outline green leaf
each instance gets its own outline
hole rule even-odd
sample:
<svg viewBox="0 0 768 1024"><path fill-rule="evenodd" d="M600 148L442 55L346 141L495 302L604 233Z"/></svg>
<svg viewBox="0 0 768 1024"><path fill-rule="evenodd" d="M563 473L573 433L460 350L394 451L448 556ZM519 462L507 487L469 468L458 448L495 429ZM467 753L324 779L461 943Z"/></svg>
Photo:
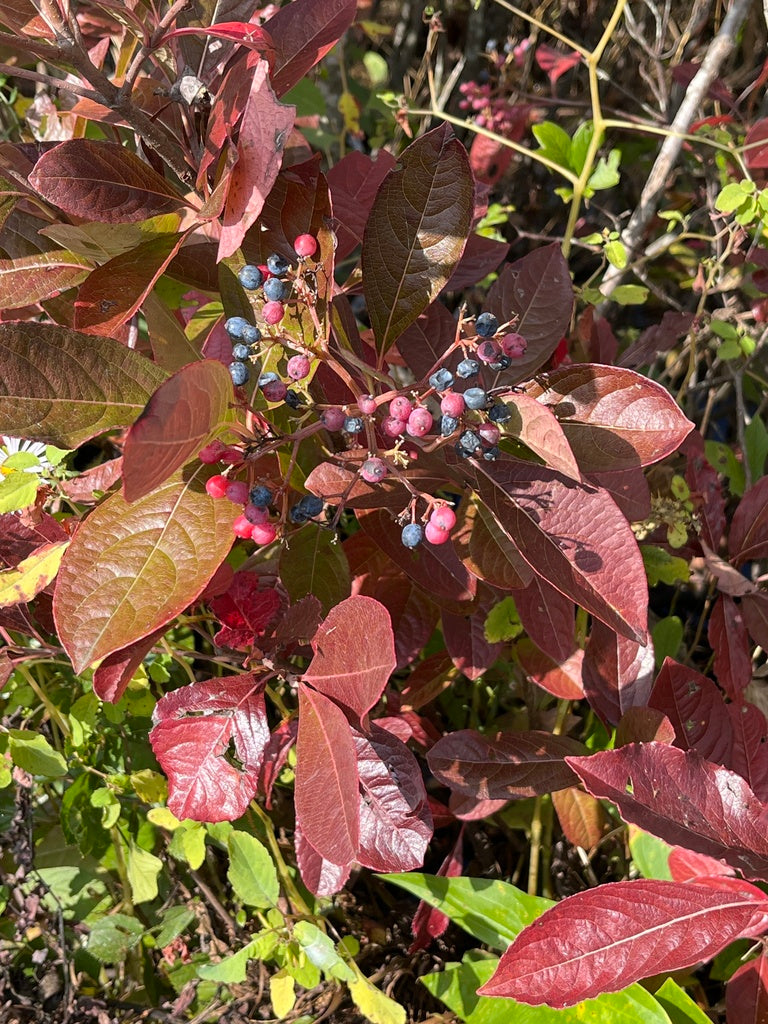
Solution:
<svg viewBox="0 0 768 1024"><path fill-rule="evenodd" d="M168 850L171 855L178 860L185 862L194 870L200 869L205 857L205 842L206 832L202 823L185 821L175 829Z"/></svg>
<svg viewBox="0 0 768 1024"><path fill-rule="evenodd" d="M196 921L196 914L187 906L172 906L158 915L161 920L161 925L155 936L156 945L161 949L166 947L189 928Z"/></svg>
<svg viewBox="0 0 768 1024"><path fill-rule="evenodd" d="M558 125L552 122L546 121L533 125L531 129L540 147L539 153L559 166L569 170L571 166L571 140L567 133Z"/></svg>
<svg viewBox="0 0 768 1024"><path fill-rule="evenodd" d="M88 952L103 963L114 964L123 961L128 952L138 944L144 932L144 927L136 918L119 913L101 919L94 924L89 934L86 946Z"/></svg>
<svg viewBox="0 0 768 1024"><path fill-rule="evenodd" d="M654 652L656 668L659 669L667 656L676 658L682 642L684 633L683 624L680 618L676 616L668 616L659 620L651 630L654 646Z"/></svg>
<svg viewBox="0 0 768 1024"><path fill-rule="evenodd" d="M293 603L310 594L314 595L320 602L324 617L334 607L349 597L351 588L349 568L343 546L338 542L334 533L311 521L291 536L290 543L282 547L279 563L281 581Z"/></svg>
<svg viewBox="0 0 768 1024"><path fill-rule="evenodd" d="M54 749L45 737L38 733L34 733L24 730L11 729L8 734L11 758L14 764L30 774L52 778L58 778L67 775L67 765L62 755Z"/></svg>
<svg viewBox="0 0 768 1024"><path fill-rule="evenodd" d="M621 151L617 149L612 149L609 154L607 159L601 158L588 181L588 185L591 189L598 190L602 190L614 187L620 182L619 166L621 158Z"/></svg>
<svg viewBox="0 0 768 1024"><path fill-rule="evenodd" d="M630 285L620 285L612 292L610 298L620 305L626 305L641 304L645 302L649 294L649 290L642 286L628 284Z"/></svg>
<svg viewBox="0 0 768 1024"><path fill-rule="evenodd" d="M711 1019L672 978L667 978L661 987L655 991L654 996L656 1000L666 1012L672 1024L711 1024Z"/></svg>
<svg viewBox="0 0 768 1024"><path fill-rule="evenodd" d="M249 960L256 956L256 943L253 941L237 952L223 959L219 963L202 965L197 968L197 975L204 980L214 981L223 984L242 984L245 980Z"/></svg>
<svg viewBox="0 0 768 1024"><path fill-rule="evenodd" d="M16 471L0 477L0 515L21 510L35 503L39 482L38 476L20 471ZM6 460L4 471L8 472L7 462L11 460Z"/></svg>
<svg viewBox="0 0 768 1024"><path fill-rule="evenodd" d="M741 348L737 339L729 339L717 347L717 355L721 360L728 361L740 358L742 354Z"/></svg>
<svg viewBox="0 0 768 1024"><path fill-rule="evenodd" d="M672 876L669 867L669 856L672 848L666 843L654 836L634 826L630 826L629 839L630 852L636 867L645 878L664 880L671 880Z"/></svg>
<svg viewBox="0 0 768 1024"><path fill-rule="evenodd" d="M298 941L310 962L329 976L345 981L354 980L357 976L354 971L339 954L332 939L311 922L307 921L298 921L295 926L293 932L294 938Z"/></svg>
<svg viewBox="0 0 768 1024"><path fill-rule="evenodd" d="M130 782L136 795L145 803L161 803L167 798L168 788L167 780L160 773L150 769L143 769L130 775Z"/></svg>
<svg viewBox="0 0 768 1024"><path fill-rule="evenodd" d="M661 582L672 585L678 581L687 582L690 577L690 569L687 561L670 553L664 549L651 545L641 545L640 549L648 579L649 586L654 586Z"/></svg>
<svg viewBox="0 0 768 1024"><path fill-rule="evenodd" d="M101 825L105 830L109 830L116 824L119 819L121 811L120 801L112 790L106 787L102 787L95 790L90 797L90 803L95 808L100 809L101 813Z"/></svg>
<svg viewBox="0 0 768 1024"><path fill-rule="evenodd" d="M258 908L267 908L275 905L279 896L279 883L275 866L267 850L259 840L245 832L234 830L229 837L228 846L230 861L228 872L228 878L238 899L250 906Z"/></svg>
<svg viewBox="0 0 768 1024"><path fill-rule="evenodd" d="M705 454L707 459L716 470L727 478L730 491L735 495L739 497L743 495L745 488L745 473L743 465L736 458L730 447L720 442L706 440L705 445Z"/></svg>
<svg viewBox="0 0 768 1024"><path fill-rule="evenodd" d="M571 141L569 156L569 162L572 169L577 175L580 175L584 167L588 150L594 135L594 123L590 120L580 125L576 130Z"/></svg>
<svg viewBox="0 0 768 1024"><path fill-rule="evenodd" d="M353 1001L362 1014L373 1024L406 1024L406 1012L404 1008L377 988L366 978L360 976L355 980L348 983L349 990Z"/></svg>
<svg viewBox="0 0 768 1024"><path fill-rule="evenodd" d="M493 607L486 618L484 630L486 640L490 643L504 642L516 638L524 631L518 615L514 600L510 597L506 597Z"/></svg>
<svg viewBox="0 0 768 1024"><path fill-rule="evenodd" d="M128 852L127 863L127 874L131 889L134 904L149 902L156 898L158 893L158 877L163 867L163 862L157 857L148 851L141 848L131 841Z"/></svg>
<svg viewBox="0 0 768 1024"><path fill-rule="evenodd" d="M466 877L448 878L413 872L409 873L381 875L383 879L399 886L438 909L474 937L495 949L505 949L523 929L554 903L550 900L530 895L503 881Z"/></svg>
<svg viewBox="0 0 768 1024"><path fill-rule="evenodd" d="M610 264L620 269L624 269L627 265L628 261L628 255L625 246L620 241L616 240L607 242L604 249L607 258Z"/></svg>
<svg viewBox="0 0 768 1024"><path fill-rule="evenodd" d="M713 318L710 322L710 329L713 334L724 340L738 341L739 336L739 332L735 325L730 322Z"/></svg>
<svg viewBox="0 0 768 1024"><path fill-rule="evenodd" d="M743 181L736 183L730 183L723 188L715 200L715 206L718 211L725 213L731 213L742 207L754 188L754 182L748 181Z"/></svg>
<svg viewBox="0 0 768 1024"><path fill-rule="evenodd" d="M762 417L755 415L745 429L745 442L747 458L752 480L757 481L764 475L766 455L768 457L768 430Z"/></svg>

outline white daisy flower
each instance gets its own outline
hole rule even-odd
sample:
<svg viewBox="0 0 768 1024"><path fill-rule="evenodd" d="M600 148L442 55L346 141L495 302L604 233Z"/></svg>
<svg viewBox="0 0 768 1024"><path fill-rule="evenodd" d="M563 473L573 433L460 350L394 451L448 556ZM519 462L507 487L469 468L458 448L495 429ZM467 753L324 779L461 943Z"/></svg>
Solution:
<svg viewBox="0 0 768 1024"><path fill-rule="evenodd" d="M24 468L22 471L38 475L54 468L46 455L46 445L43 443L5 436L3 434L0 438L0 474L3 465L9 457L19 452L27 452L34 455L38 460L38 465Z"/></svg>

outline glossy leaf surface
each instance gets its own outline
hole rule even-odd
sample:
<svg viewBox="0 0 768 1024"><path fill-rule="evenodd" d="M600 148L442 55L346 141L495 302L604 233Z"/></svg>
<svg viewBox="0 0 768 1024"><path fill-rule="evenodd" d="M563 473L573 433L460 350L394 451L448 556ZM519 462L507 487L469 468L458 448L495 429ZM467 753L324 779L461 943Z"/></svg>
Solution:
<svg viewBox="0 0 768 1024"><path fill-rule="evenodd" d="M598 620L593 623L585 650L582 672L585 694L591 706L605 722L616 725L626 711L633 707L645 707L648 703L654 680L655 666L653 645L650 636L645 637L645 646L618 634Z"/></svg>
<svg viewBox="0 0 768 1024"><path fill-rule="evenodd" d="M311 0L295 0L290 5L279 10L266 22L265 27L275 47L275 60L271 76L272 86L277 96L281 96L295 84L332 48L354 20L357 8L355 0L323 0L323 4Z"/></svg>
<svg viewBox="0 0 768 1024"><path fill-rule="evenodd" d="M15 259L0 259L0 309L14 309L35 304L81 283L89 274L92 265L87 259L67 250L54 250Z"/></svg>
<svg viewBox="0 0 768 1024"><path fill-rule="evenodd" d="M763 953L756 958L740 966L730 979L726 987L726 1014L727 1024L768 1024L768 957Z"/></svg>

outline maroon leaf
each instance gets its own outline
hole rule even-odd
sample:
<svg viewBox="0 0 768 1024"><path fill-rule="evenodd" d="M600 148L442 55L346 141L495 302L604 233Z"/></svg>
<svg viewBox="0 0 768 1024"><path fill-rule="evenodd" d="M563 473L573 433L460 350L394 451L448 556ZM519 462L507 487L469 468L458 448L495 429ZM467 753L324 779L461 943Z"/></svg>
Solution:
<svg viewBox="0 0 768 1024"><path fill-rule="evenodd" d="M768 477L763 477L744 494L732 518L729 537L729 549L731 560L738 565L746 561L768 558Z"/></svg>
<svg viewBox="0 0 768 1024"><path fill-rule="evenodd" d="M345 865L356 859L359 845L359 780L356 749L352 731L342 710L332 701L307 686L301 685L299 691L299 720L295 792L296 817L305 838L318 855L336 865Z"/></svg>
<svg viewBox="0 0 768 1024"><path fill-rule="evenodd" d="M539 44L536 48L534 56L537 64L546 73L553 87L563 74L581 62L582 54L573 50L564 53L544 44Z"/></svg>
<svg viewBox="0 0 768 1024"><path fill-rule="evenodd" d="M724 713L724 701L721 693L711 680L697 672L682 665L667 656L659 672L649 699L650 706L664 713L670 719L675 731L675 746L685 750L694 749L703 757L713 762L727 765L731 763L733 744L732 731Z"/></svg>
<svg viewBox="0 0 768 1024"><path fill-rule="evenodd" d="M97 346L91 337L52 324L36 323L2 323L0 332L0 432L57 445L63 448L74 448L103 431L133 423L166 375L164 371L139 354L108 338L101 339Z"/></svg>
<svg viewBox="0 0 768 1024"><path fill-rule="evenodd" d="M294 842L297 861L303 882L310 892L319 897L328 897L334 895L343 887L351 872L351 861L344 865L337 865L324 858L313 849L302 832L300 823L297 819L294 835Z"/></svg>
<svg viewBox="0 0 768 1024"><path fill-rule="evenodd" d="M514 381L530 379L549 359L569 326L573 304L573 290L568 266L557 242L532 252L511 264L506 265L488 293L485 308L498 317L500 323L517 319L515 330L524 336L528 344L525 354L514 362Z"/></svg>
<svg viewBox="0 0 768 1024"><path fill-rule="evenodd" d="M243 114L237 146L237 161L230 176L218 252L219 260L232 255L239 247L246 233L259 216L279 171L285 142L294 123L295 109L278 102L268 79L268 66L266 61L260 59L254 68L249 95Z"/></svg>
<svg viewBox="0 0 768 1024"><path fill-rule="evenodd" d="M569 787L574 784L574 776L565 761L566 756L585 749L582 744L570 738L537 731L497 734L494 738L471 730L459 730L445 736L432 747L427 756L430 769L437 779L457 793L483 800L522 799Z"/></svg>
<svg viewBox="0 0 768 1024"><path fill-rule="evenodd" d="M169 780L168 808L179 818L213 822L237 819L244 814L257 789L261 764L269 733L263 694L264 684L252 674L196 682L168 693L156 705L150 739L155 755ZM234 748L234 754L242 768L234 766L228 752L231 743Z"/></svg>
<svg viewBox="0 0 768 1024"><path fill-rule="evenodd" d="M616 730L614 747L618 747L635 742L646 742L657 741L669 744L673 743L675 739L675 730L669 719L663 712L651 707L634 707L628 709L622 716Z"/></svg>
<svg viewBox="0 0 768 1024"><path fill-rule="evenodd" d="M416 378L424 378L440 360L450 345L455 341L457 325L452 314L442 302L435 301L430 303L425 312L406 328L397 340L397 349Z"/></svg>
<svg viewBox="0 0 768 1024"><path fill-rule="evenodd" d="M549 467L572 479L581 481L581 473L563 428L553 413L540 402L528 395L516 394L506 402L512 415L505 425L505 431L522 442Z"/></svg>
<svg viewBox="0 0 768 1024"><path fill-rule="evenodd" d="M182 208L186 203L160 175L127 149L117 144L83 139L73 139L62 143L40 157L28 179L41 196L64 212L88 220L111 224L133 223Z"/></svg>
<svg viewBox="0 0 768 1024"><path fill-rule="evenodd" d="M251 646L256 638L262 634L267 626L274 618L281 605L280 596L276 590L260 588L258 576L254 573L242 570L235 574L227 591L209 602L211 609L222 624L222 628L214 637L214 643L218 646L238 649Z"/></svg>
<svg viewBox="0 0 768 1024"><path fill-rule="evenodd" d="M357 151L347 154L329 170L327 178L332 200L335 229L338 241L336 259L339 263L362 243L366 223L377 192L386 175L396 167L396 160L384 149L379 149L376 159Z"/></svg>
<svg viewBox="0 0 768 1024"><path fill-rule="evenodd" d="M764 951L758 957L739 967L729 980L726 987L726 1016L727 1024L768 1024L768 958Z"/></svg>
<svg viewBox="0 0 768 1024"><path fill-rule="evenodd" d="M172 38L188 35L203 35L236 43L262 54L268 59L274 59L274 54L271 38L267 32L255 25L247 22L231 21L227 22L217 22L209 27L195 26L174 29L168 32L158 42L157 46Z"/></svg>
<svg viewBox="0 0 768 1024"><path fill-rule="evenodd" d="M727 765L742 776L759 799L768 802L768 744L766 740L768 733L768 724L761 710L749 702L738 704L728 704L727 711L731 722L733 739L733 748L730 760Z"/></svg>
<svg viewBox="0 0 768 1024"><path fill-rule="evenodd" d="M573 601L550 585L545 579L535 574L527 588L513 591L515 605L521 622L530 638L545 655L555 663L565 662L572 654L574 649L574 628L575 610Z"/></svg>
<svg viewBox="0 0 768 1024"><path fill-rule="evenodd" d="M603 720L611 725L616 725L622 716L629 708L647 706L653 685L655 669L654 652L650 636L646 637L646 647L621 636L599 621L594 621L586 647L582 670L585 695L591 706Z"/></svg>
<svg viewBox="0 0 768 1024"><path fill-rule="evenodd" d="M150 493L198 453L210 437L213 430L226 419L232 398L232 380L226 367L216 360L204 360L186 366L163 383L151 398L145 409L130 429L125 442L123 466L123 491L126 501L132 502Z"/></svg>
<svg viewBox="0 0 768 1024"><path fill-rule="evenodd" d="M768 878L768 838L765 827L765 808L740 775L705 760L693 751L685 751L660 743L634 744L582 758L567 758L568 763L578 773L589 793L615 803L625 821L635 824L674 845L679 845L725 861L749 877Z"/></svg>
<svg viewBox="0 0 768 1024"><path fill-rule="evenodd" d="M701 537L700 544L705 557L706 567L715 578L719 589L722 593L735 597L744 597L758 592L757 584L724 559L720 557L706 544L705 540Z"/></svg>
<svg viewBox="0 0 768 1024"><path fill-rule="evenodd" d="M442 611L442 630L446 648L456 668L471 680L477 679L496 662L504 648L503 643L490 643L485 636L485 623L490 610L498 602L495 595L483 587L483 596L475 609L465 614L455 614L446 610Z"/></svg>
<svg viewBox="0 0 768 1024"><path fill-rule="evenodd" d="M279 10L267 21L265 27L271 38L275 49L275 60L271 79L276 95L281 96L294 86L336 43L353 22L357 9L356 0L323 0L322 4L314 0L295 0Z"/></svg>
<svg viewBox="0 0 768 1024"><path fill-rule="evenodd" d="M622 354L617 362L618 366L632 368L652 363L658 354L669 351L690 329L695 319L692 313L685 312L667 311L663 315L660 323L645 329L640 335Z"/></svg>
<svg viewBox="0 0 768 1024"><path fill-rule="evenodd" d="M358 595L349 598L334 607L319 628L312 641L314 656L303 678L315 689L355 712L362 720L378 700L396 664L393 635L389 614L384 606L374 599Z"/></svg>
<svg viewBox="0 0 768 1024"><path fill-rule="evenodd" d="M363 285L378 352L383 353L437 296L453 272L462 253L471 224L474 204L474 185L466 151L454 136L450 125L444 124L415 140L400 156L400 169L390 173L379 188L366 226L362 249Z"/></svg>
<svg viewBox="0 0 768 1024"><path fill-rule="evenodd" d="M754 641L762 647L768 650L768 595L764 592L759 592L752 595L748 595L743 598L740 605L741 612L746 626Z"/></svg>
<svg viewBox="0 0 768 1024"><path fill-rule="evenodd" d="M651 501L650 488L642 468L636 467L632 469L600 473L586 474L586 481L604 489L610 494L625 517L631 522L637 522L651 517Z"/></svg>
<svg viewBox="0 0 768 1024"><path fill-rule="evenodd" d="M753 123L747 133L745 140L745 161L749 170L756 170L768 167L768 118L762 118ZM730 99L731 103L733 99L731 95Z"/></svg>
<svg viewBox="0 0 768 1024"><path fill-rule="evenodd" d="M466 510L465 521L453 535L453 542L459 556L468 570L476 577L503 590L524 589L534 578L534 573L515 545L504 533L493 516L483 503L473 503Z"/></svg>
<svg viewBox="0 0 768 1024"><path fill-rule="evenodd" d="M541 377L527 387L528 393L550 409L558 419L583 472L602 472L644 466L658 461L676 450L693 427L664 388L631 370L589 364L563 367Z"/></svg>
<svg viewBox="0 0 768 1024"><path fill-rule="evenodd" d="M745 624L739 609L732 598L726 593L721 593L718 597L711 611L708 629L708 640L714 652L714 672L719 682L731 700L740 702L744 691L751 681L752 677L751 647Z"/></svg>
<svg viewBox="0 0 768 1024"><path fill-rule="evenodd" d="M575 786L568 788L556 791L551 794L552 803L566 839L574 845L588 851L596 847L613 822L602 804L589 794Z"/></svg>
<svg viewBox="0 0 768 1024"><path fill-rule="evenodd" d="M358 861L372 870L386 872L411 870L421 866L432 834L432 820L421 771L415 758L400 739L373 723L366 734L353 730L358 765L360 789L360 821Z"/></svg>
<svg viewBox="0 0 768 1024"><path fill-rule="evenodd" d="M468 238L464 251L453 273L444 287L445 291L459 291L475 285L496 269L506 257L510 248L510 244L473 233Z"/></svg>
<svg viewBox="0 0 768 1024"><path fill-rule="evenodd" d="M745 881L721 891L702 884L640 879L603 885L571 896L548 910L531 925L524 929L504 953L491 980L478 990L478 995L511 997L525 1003L563 1008L606 992L617 991L644 977L680 970L713 957L748 928L755 914L768 908L765 894Z"/></svg>
<svg viewBox="0 0 768 1024"><path fill-rule="evenodd" d="M721 539L725 530L725 502L718 473L705 456L704 442L698 430L693 430L680 450L687 456L686 480L690 488L692 497L695 502L701 525L701 535L712 550L718 550Z"/></svg>
<svg viewBox="0 0 768 1024"><path fill-rule="evenodd" d="M287 759L291 749L295 746L298 729L298 718L281 721L278 727L274 729L265 748L259 783L259 790L265 794L265 805L267 810L272 810L272 793L273 787Z"/></svg>
<svg viewBox="0 0 768 1024"><path fill-rule="evenodd" d="M81 283L88 276L92 264L82 256L66 250L55 250L11 259L0 259L0 309L14 309L35 304Z"/></svg>
<svg viewBox="0 0 768 1024"><path fill-rule="evenodd" d="M85 504L92 504L96 502L103 492L107 492L120 478L122 471L122 457L117 457L85 470L71 480L63 481L60 485L61 491L73 501Z"/></svg>
<svg viewBox="0 0 768 1024"><path fill-rule="evenodd" d="M137 670L153 647L162 637L166 630L164 626L133 644L106 657L93 673L93 691L101 700L115 703L120 699Z"/></svg>
<svg viewBox="0 0 768 1024"><path fill-rule="evenodd" d="M536 573L622 635L639 641L645 637L647 622L647 581L641 556L631 528L607 493L569 481L549 469L510 459L477 466L476 489L495 516L502 530L513 542Z"/></svg>
<svg viewBox="0 0 768 1024"><path fill-rule="evenodd" d="M421 949L427 949L432 939L442 936L451 921L442 911L421 900L411 922L411 929L414 940L408 950L409 956ZM442 863L437 872L437 877L460 877L462 872L463 825L452 849Z"/></svg>
<svg viewBox="0 0 768 1024"><path fill-rule="evenodd" d="M567 658L558 663L543 652L529 640L518 641L515 649L520 665L531 681L556 697L565 700L580 700L584 696L582 680L582 668L584 651L578 648Z"/></svg>
<svg viewBox="0 0 768 1024"><path fill-rule="evenodd" d="M408 677L407 684L401 693L403 709L410 708L416 710L428 704L447 688L451 683L455 670L447 653L441 651L426 658L417 665Z"/></svg>

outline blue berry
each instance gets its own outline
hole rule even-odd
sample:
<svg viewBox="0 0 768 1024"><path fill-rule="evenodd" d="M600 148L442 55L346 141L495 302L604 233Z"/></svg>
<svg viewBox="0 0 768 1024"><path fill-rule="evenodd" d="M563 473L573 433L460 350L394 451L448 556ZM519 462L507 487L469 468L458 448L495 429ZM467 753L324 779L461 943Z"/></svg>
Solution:
<svg viewBox="0 0 768 1024"><path fill-rule="evenodd" d="M249 380L250 374L248 368L245 363L238 361L233 361L228 367L234 386L242 386Z"/></svg>
<svg viewBox="0 0 768 1024"><path fill-rule="evenodd" d="M467 408L473 410L479 410L485 408L487 401L487 393L481 388L475 387L466 390L463 395Z"/></svg>
<svg viewBox="0 0 768 1024"><path fill-rule="evenodd" d="M466 430L462 434L457 442L457 446L471 454L477 451L482 447L482 443L480 437L470 430Z"/></svg>
<svg viewBox="0 0 768 1024"><path fill-rule="evenodd" d="M270 273L278 277L286 273L290 267L289 261L284 257L278 254L274 253L267 258L266 264Z"/></svg>
<svg viewBox="0 0 768 1024"><path fill-rule="evenodd" d="M506 403L501 402L493 405L488 412L488 416L491 421L497 423L502 423L508 421L511 417L511 411Z"/></svg>
<svg viewBox="0 0 768 1024"><path fill-rule="evenodd" d="M299 409L302 404L302 396L294 390L287 390L284 401L291 409Z"/></svg>
<svg viewBox="0 0 768 1024"><path fill-rule="evenodd" d="M429 378L429 385L437 391L442 391L448 389L453 384L454 380L453 374L447 368L442 368L433 373Z"/></svg>
<svg viewBox="0 0 768 1024"><path fill-rule="evenodd" d="M351 434L355 434L359 433L363 430L364 426L362 418L358 417L346 417L344 421L343 428L344 431Z"/></svg>
<svg viewBox="0 0 768 1024"><path fill-rule="evenodd" d="M243 317L237 316L228 318L225 322L224 327L227 334L232 338L238 340L243 338L244 329L249 326L247 321Z"/></svg>
<svg viewBox="0 0 768 1024"><path fill-rule="evenodd" d="M466 379L476 375L479 371L479 363L475 360L467 358L461 361L456 368L456 372L459 377L463 379Z"/></svg>
<svg viewBox="0 0 768 1024"><path fill-rule="evenodd" d="M442 415L440 422L440 432L443 437L447 437L454 433L459 426L459 422L458 418L446 415Z"/></svg>
<svg viewBox="0 0 768 1024"><path fill-rule="evenodd" d="M258 387L262 389L269 384L277 381L280 379L277 373L273 372L267 372L261 374L258 379L257 382Z"/></svg>
<svg viewBox="0 0 768 1024"><path fill-rule="evenodd" d="M423 529L420 524L412 523L405 526L402 531L401 538L402 544L408 548L414 548L421 543L423 536Z"/></svg>
<svg viewBox="0 0 768 1024"><path fill-rule="evenodd" d="M486 461L494 461L498 458L500 454L500 450L498 446L493 446L483 451L483 459Z"/></svg>
<svg viewBox="0 0 768 1024"><path fill-rule="evenodd" d="M246 344L240 343L236 343L232 349L233 358L237 360L244 360L250 357L250 349Z"/></svg>
<svg viewBox="0 0 768 1024"><path fill-rule="evenodd" d="M238 279L243 288L247 290L256 290L263 284L263 274L259 267L254 265L246 265L238 272Z"/></svg>
<svg viewBox="0 0 768 1024"><path fill-rule="evenodd" d="M476 332L479 336L488 338L496 334L499 326L497 318L492 314L488 312L484 312L478 316L475 325Z"/></svg>
<svg viewBox="0 0 768 1024"><path fill-rule="evenodd" d="M262 335L258 328L250 324L246 324L242 331L242 341L249 345L254 345L261 340Z"/></svg>
<svg viewBox="0 0 768 1024"><path fill-rule="evenodd" d="M288 284L276 277L272 277L266 281L263 288L263 292L267 300L281 302L287 296L289 288Z"/></svg>
<svg viewBox="0 0 768 1024"><path fill-rule="evenodd" d="M308 518L312 518L321 513L324 507L324 501L321 497L311 494L302 497L297 505Z"/></svg>
<svg viewBox="0 0 768 1024"><path fill-rule="evenodd" d="M310 517L302 510L300 503L297 503L289 509L289 518L292 523L296 525L300 525L307 522Z"/></svg>
<svg viewBox="0 0 768 1024"><path fill-rule="evenodd" d="M496 371L501 371L507 369L511 364L511 360L508 356L501 354L493 362L489 363L489 369Z"/></svg>
<svg viewBox="0 0 768 1024"><path fill-rule="evenodd" d="M272 502L272 493L270 489L263 485L254 485L249 492L249 503L255 506L262 508L267 507Z"/></svg>

